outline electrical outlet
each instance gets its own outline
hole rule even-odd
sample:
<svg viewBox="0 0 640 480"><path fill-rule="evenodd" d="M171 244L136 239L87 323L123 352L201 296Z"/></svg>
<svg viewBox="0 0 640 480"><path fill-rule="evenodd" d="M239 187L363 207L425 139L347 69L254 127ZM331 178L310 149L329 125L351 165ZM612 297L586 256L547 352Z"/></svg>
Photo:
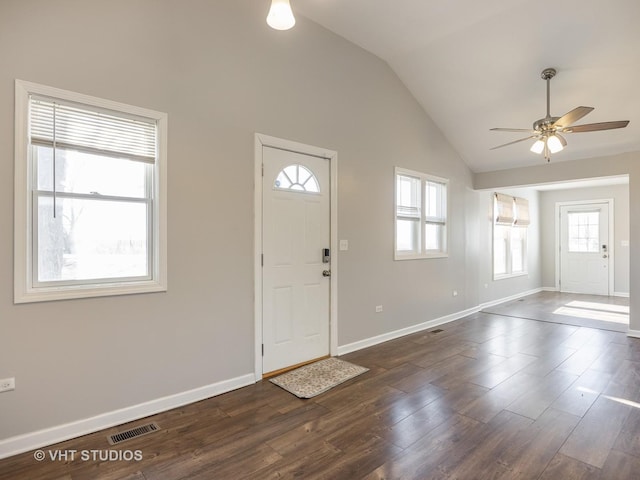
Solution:
<svg viewBox="0 0 640 480"><path fill-rule="evenodd" d="M15 378L6 378L0 380L0 392L4 392L8 391L15 390Z"/></svg>
<svg viewBox="0 0 640 480"><path fill-rule="evenodd" d="M454 297L458 295L458 291L456 289L455 291L454 289L453 294Z"/></svg>
<svg viewBox="0 0 640 480"><path fill-rule="evenodd" d="M377 313L379 313L383 311L383 306L381 305L379 305L375 307L376 314Z"/></svg>

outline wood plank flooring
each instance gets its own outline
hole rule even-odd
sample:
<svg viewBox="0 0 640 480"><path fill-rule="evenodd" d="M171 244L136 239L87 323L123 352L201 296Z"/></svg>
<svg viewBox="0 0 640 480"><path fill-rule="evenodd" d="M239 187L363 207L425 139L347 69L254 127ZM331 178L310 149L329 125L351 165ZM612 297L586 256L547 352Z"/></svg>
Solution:
<svg viewBox="0 0 640 480"><path fill-rule="evenodd" d="M140 421L45 448L44 452L77 450L76 459L35 461L33 451L0 461L0 479L38 480L125 479L131 480L300 478L305 479L470 479L619 480L640 478L640 341L618 332L481 313L444 325L439 333L421 332L341 357L367 367L370 371L311 400L301 400L266 381ZM105 436L148 421L158 422L161 431L110 448ZM79 454L84 450L140 450L141 461L83 461Z"/></svg>

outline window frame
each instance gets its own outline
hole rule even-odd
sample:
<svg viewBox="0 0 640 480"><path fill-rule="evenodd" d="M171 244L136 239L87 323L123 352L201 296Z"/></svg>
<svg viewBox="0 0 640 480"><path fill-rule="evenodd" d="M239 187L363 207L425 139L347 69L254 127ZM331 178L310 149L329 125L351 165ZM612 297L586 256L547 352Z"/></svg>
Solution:
<svg viewBox="0 0 640 480"><path fill-rule="evenodd" d="M322 191L320 183L318 179L315 175L309 168L302 164L290 164L281 169L274 181L272 188L275 190L296 193L311 195L321 195ZM296 182L294 182L286 171L290 167L296 167ZM286 187L284 187L278 184L281 175L285 176L290 185ZM309 174L305 181L301 183L299 182L300 178L300 169L302 169ZM306 183L312 180L312 185L315 185L316 190L306 189ZM301 188L292 188L298 184Z"/></svg>
<svg viewBox="0 0 640 480"><path fill-rule="evenodd" d="M407 260L437 258L447 258L449 255L448 216L449 194L449 180L444 178L407 169L400 167L394 167L394 260ZM398 213L398 176L412 177L419 180L420 184L419 192L420 194L419 217L418 221L420 225L417 236L419 252L414 251L406 253L398 250L398 220L401 216ZM428 216L427 211L426 187L428 183L433 183L441 185L444 190L440 202L441 216L437 218ZM442 228L441 238L442 248L437 250L433 249L426 250L426 225L440 225Z"/></svg>
<svg viewBox="0 0 640 480"><path fill-rule="evenodd" d="M15 127L14 230L14 304L22 303L167 291L167 178L167 114L143 108L16 79L15 84ZM147 168L147 188L152 190L148 198L151 203L149 234L150 249L147 253L149 260L149 277L136 280L109 279L91 280L76 280L56 282L37 282L36 266L37 256L33 249L38 236L33 223L37 218L33 212L37 191L34 167L30 152L29 121L30 95L43 96L93 107L146 118L155 121L157 126L157 151L150 182ZM75 194L56 193L61 197Z"/></svg>
<svg viewBox="0 0 640 480"><path fill-rule="evenodd" d="M529 217L528 200L497 193L493 193L492 198L492 271L494 280L499 280L528 275L528 227L530 222ZM496 259L496 241L497 227L501 227L506 232L503 239L506 243L507 247L505 253L505 273L496 273L495 263ZM514 272L513 267L514 262L513 235L516 231L522 234L521 238L522 244L522 256L523 270ZM499 196L504 198L509 197L512 202L511 209L506 212L505 220L510 220L511 223L500 222L501 214L498 207L499 200ZM518 212L518 208L523 208L523 204L526 214L521 217L519 223Z"/></svg>
<svg viewBox="0 0 640 480"><path fill-rule="evenodd" d="M568 244L567 249L568 253L600 253L600 246L603 242L600 241L600 210L581 210L579 211L567 211ZM577 237L572 237L571 233L572 227L572 215L578 215L593 214L593 213L597 214L598 221L596 230L597 237L595 240L595 249L590 248L591 243L590 240L593 240L593 236L590 235L586 237L579 236ZM586 249L572 249L572 239L576 239L581 240L585 240ZM587 228L594 226L590 222L586 224ZM577 224L578 228L583 227L586 225Z"/></svg>

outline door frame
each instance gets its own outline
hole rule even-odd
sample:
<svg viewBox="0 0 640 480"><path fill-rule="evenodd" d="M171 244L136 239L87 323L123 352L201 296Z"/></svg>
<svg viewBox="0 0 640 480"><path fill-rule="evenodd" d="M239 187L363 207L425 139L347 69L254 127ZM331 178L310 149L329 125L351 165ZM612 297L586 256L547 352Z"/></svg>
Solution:
<svg viewBox="0 0 640 480"><path fill-rule="evenodd" d="M572 206L570 205L580 206L592 204L608 204L608 218L609 272L608 284L609 296L615 296L614 284L615 276L615 262L614 211L614 198L605 199L583 200L556 202L555 207L555 287L556 291L560 292L560 256L561 234L561 207Z"/></svg>
<svg viewBox="0 0 640 480"><path fill-rule="evenodd" d="M331 263L329 319L329 351L332 356L337 355L338 347L338 207L337 177L338 173L338 156L336 151L304 144L259 133L255 133L254 138L254 283L254 368L255 383L262 380L263 372L262 352L263 324L262 272L263 214L263 178L262 174L263 150L265 146L323 158L328 160L330 164L330 235Z"/></svg>

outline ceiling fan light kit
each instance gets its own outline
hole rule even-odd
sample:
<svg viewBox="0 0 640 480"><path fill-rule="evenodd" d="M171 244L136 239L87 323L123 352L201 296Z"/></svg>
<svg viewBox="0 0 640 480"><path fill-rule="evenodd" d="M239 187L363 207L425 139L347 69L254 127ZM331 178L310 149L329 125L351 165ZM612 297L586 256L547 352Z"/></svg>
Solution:
<svg viewBox="0 0 640 480"><path fill-rule="evenodd" d="M560 151L564 148L564 146L561 141L559 135L550 135L547 139L547 145L551 153L556 153ZM566 141L564 143L566 146Z"/></svg>
<svg viewBox="0 0 640 480"><path fill-rule="evenodd" d="M545 146L545 142L539 139L534 142L534 143L529 150L537 154L541 154L543 151Z"/></svg>
<svg viewBox="0 0 640 480"><path fill-rule="evenodd" d="M561 117L554 117L550 115L550 81L557 73L554 68L545 68L541 74L541 78L546 81L546 116L533 122L533 130L509 128L492 128L491 131L527 132L530 136L491 148L492 150L531 139L536 140L529 150L537 154L544 154L545 159L549 162L551 153L557 153L567 146L566 140L560 133L574 133L596 131L623 128L628 125L629 120L577 125L572 125L592 111L593 107L580 106L572 110Z"/></svg>

